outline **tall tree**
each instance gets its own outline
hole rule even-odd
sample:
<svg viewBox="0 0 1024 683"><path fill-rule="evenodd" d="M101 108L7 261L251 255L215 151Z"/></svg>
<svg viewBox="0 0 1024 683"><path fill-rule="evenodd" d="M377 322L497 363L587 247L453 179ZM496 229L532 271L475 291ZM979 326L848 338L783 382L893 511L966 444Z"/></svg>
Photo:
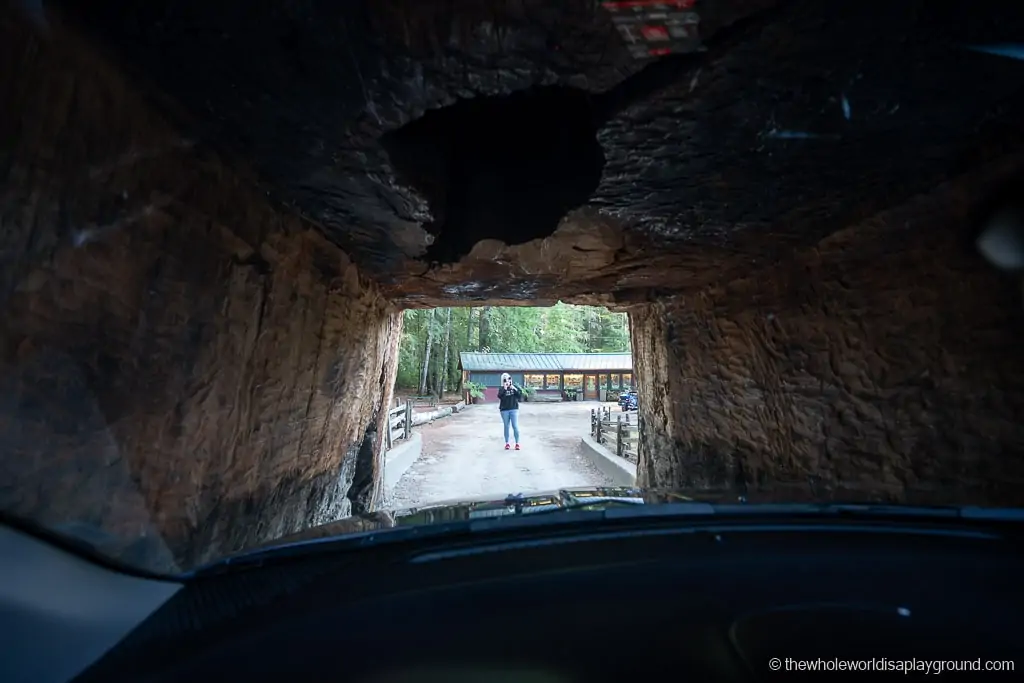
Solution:
<svg viewBox="0 0 1024 683"><path fill-rule="evenodd" d="M492 307L486 306L481 309L479 321L479 335L478 350L482 351L489 350L491 341L490 338L490 322Z"/></svg>
<svg viewBox="0 0 1024 683"><path fill-rule="evenodd" d="M471 307L467 309L466 339L465 347L467 350L473 348L472 340L474 313L478 309Z"/></svg>
<svg viewBox="0 0 1024 683"><path fill-rule="evenodd" d="M437 395L441 398L444 394L448 378L449 345L451 334L451 329L452 309L447 307L446 313L441 367L438 377L438 386Z"/></svg>
<svg viewBox="0 0 1024 683"><path fill-rule="evenodd" d="M419 394L424 395L427 391L427 382L433 338L433 322L435 309L430 309L427 319L427 325L426 344L419 389Z"/></svg>
<svg viewBox="0 0 1024 683"><path fill-rule="evenodd" d="M581 327L580 317L575 307L563 303L559 303L543 311L540 338L542 351L558 353L576 353L585 351L585 332Z"/></svg>

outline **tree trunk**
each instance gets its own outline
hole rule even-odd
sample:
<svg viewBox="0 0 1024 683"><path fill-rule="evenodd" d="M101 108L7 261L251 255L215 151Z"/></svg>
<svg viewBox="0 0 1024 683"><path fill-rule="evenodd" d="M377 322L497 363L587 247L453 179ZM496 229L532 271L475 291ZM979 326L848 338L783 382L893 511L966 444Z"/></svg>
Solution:
<svg viewBox="0 0 1024 683"><path fill-rule="evenodd" d="M427 382L433 336L433 327L434 309L430 309L427 319L427 338L421 377L419 392L422 396L426 394L428 385Z"/></svg>
<svg viewBox="0 0 1024 683"><path fill-rule="evenodd" d="M451 326L452 308L447 308L446 312L445 329L441 367L439 372L438 393L439 398L443 396L447 385L448 377L448 368L449 352L451 332Z"/></svg>
<svg viewBox="0 0 1024 683"><path fill-rule="evenodd" d="M489 349L489 334L490 328L489 321L489 317L491 306L481 308L479 324L479 339L478 350L483 351Z"/></svg>
<svg viewBox="0 0 1024 683"><path fill-rule="evenodd" d="M475 308L468 308L467 327L465 349L469 350L473 348L472 339L473 325Z"/></svg>

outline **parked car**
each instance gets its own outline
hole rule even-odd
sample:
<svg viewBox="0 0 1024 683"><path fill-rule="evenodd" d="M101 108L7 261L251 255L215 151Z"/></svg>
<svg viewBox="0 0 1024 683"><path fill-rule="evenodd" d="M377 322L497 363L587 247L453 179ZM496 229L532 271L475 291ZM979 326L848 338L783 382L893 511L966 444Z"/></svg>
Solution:
<svg viewBox="0 0 1024 683"><path fill-rule="evenodd" d="M619 405L622 411L625 412L631 410L638 410L638 397L635 390L626 390L621 392L619 398Z"/></svg>

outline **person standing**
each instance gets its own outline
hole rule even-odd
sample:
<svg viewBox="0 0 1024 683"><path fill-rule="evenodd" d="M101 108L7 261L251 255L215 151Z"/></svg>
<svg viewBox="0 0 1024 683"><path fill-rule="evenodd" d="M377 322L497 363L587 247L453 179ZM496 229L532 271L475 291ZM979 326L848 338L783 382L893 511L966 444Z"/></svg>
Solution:
<svg viewBox="0 0 1024 683"><path fill-rule="evenodd" d="M520 450L520 434L518 420L519 401L522 397L521 389L513 384L511 377L508 373L503 373L501 377L502 387L498 390L499 408L503 422L505 445L505 450L510 450L509 435L509 428L511 424L515 440L515 450Z"/></svg>

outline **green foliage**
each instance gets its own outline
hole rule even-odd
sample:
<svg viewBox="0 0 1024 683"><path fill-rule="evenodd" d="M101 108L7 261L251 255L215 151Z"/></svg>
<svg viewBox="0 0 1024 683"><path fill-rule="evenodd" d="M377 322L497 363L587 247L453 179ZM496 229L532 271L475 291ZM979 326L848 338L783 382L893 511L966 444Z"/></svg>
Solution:
<svg viewBox="0 0 1024 683"><path fill-rule="evenodd" d="M471 398L484 398L484 385L475 383L471 381L466 381L464 384L464 388L469 394Z"/></svg>
<svg viewBox="0 0 1024 683"><path fill-rule="evenodd" d="M461 376L458 366L459 354L464 351L487 351L497 353L575 353L630 352L629 328L626 314L611 312L604 308L572 305L560 303L550 307L507 307L457 308L452 310L449 340L446 386L450 392L458 389ZM397 386L404 388L418 387L428 336L428 324L434 327L427 386L434 387L443 366L446 312L441 308L432 317L429 310L406 310L400 347Z"/></svg>

